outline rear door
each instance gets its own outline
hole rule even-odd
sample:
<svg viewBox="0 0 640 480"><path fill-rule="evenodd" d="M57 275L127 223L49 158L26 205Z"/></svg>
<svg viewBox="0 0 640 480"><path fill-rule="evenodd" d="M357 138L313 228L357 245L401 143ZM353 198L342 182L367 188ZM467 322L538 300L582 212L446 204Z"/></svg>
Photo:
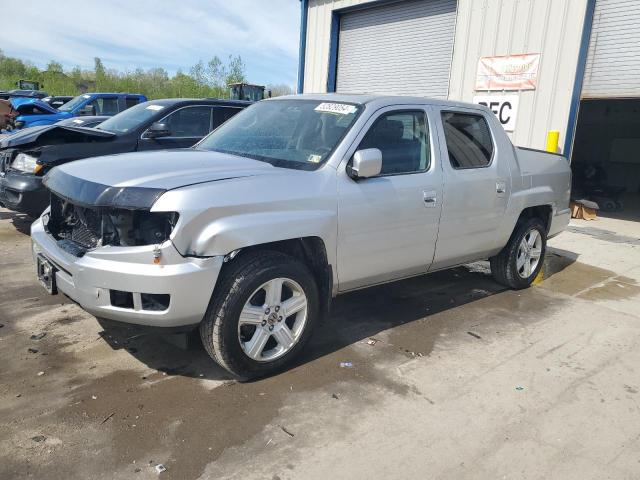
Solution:
<svg viewBox="0 0 640 480"><path fill-rule="evenodd" d="M482 258L494 249L496 236L507 207L511 187L509 165L501 155L490 127L493 123L489 120L489 114L481 110L458 108L454 109L436 108L438 112L438 129L441 140L440 145L444 179L444 193L437 248L432 269L442 268Z"/></svg>
<svg viewBox="0 0 640 480"><path fill-rule="evenodd" d="M144 132L139 142L139 150L167 149L178 148L186 148L191 147L211 131L211 127L213 120L213 107L205 105L193 105L179 108L161 119L157 121L166 124L170 133L166 137L154 138L149 138Z"/></svg>
<svg viewBox="0 0 640 480"><path fill-rule="evenodd" d="M426 272L433 259L437 236L442 194L442 173L437 157L437 140L433 133L433 119L431 111L423 106L403 106L382 109L372 117L357 138L339 172L338 179L338 267L339 290L344 291ZM383 158L382 172L379 176L355 181L346 174L345 169L357 149L376 148L381 150Z"/></svg>

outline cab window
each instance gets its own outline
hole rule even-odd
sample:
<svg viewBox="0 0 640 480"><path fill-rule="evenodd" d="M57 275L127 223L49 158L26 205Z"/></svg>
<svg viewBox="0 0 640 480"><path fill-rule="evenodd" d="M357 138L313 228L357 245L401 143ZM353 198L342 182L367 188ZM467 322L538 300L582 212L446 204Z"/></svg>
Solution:
<svg viewBox="0 0 640 480"><path fill-rule="evenodd" d="M382 153L382 164L381 175L387 175L419 172L427 170L430 165L429 133L425 112L417 110L413 111L392 112L381 115L371 127L361 142L358 149L378 148Z"/></svg>
<svg viewBox="0 0 640 480"><path fill-rule="evenodd" d="M450 162L453 168L457 169L480 168L488 166L491 162L494 148L490 131L486 119L481 115L456 112L442 112L442 120Z"/></svg>
<svg viewBox="0 0 640 480"><path fill-rule="evenodd" d="M170 137L203 137L209 133L211 129L211 117L212 111L211 107L205 106L195 106L182 108L174 112L161 121L166 124L171 132Z"/></svg>
<svg viewBox="0 0 640 480"><path fill-rule="evenodd" d="M213 129L217 128L220 125L225 122L236 114L242 110L240 108L230 107L215 107L213 110Z"/></svg>
<svg viewBox="0 0 640 480"><path fill-rule="evenodd" d="M125 99L125 108L127 109L139 104L141 98L132 96L127 96Z"/></svg>
<svg viewBox="0 0 640 480"><path fill-rule="evenodd" d="M118 103L118 97L112 97L110 98L97 98L88 104L89 105L93 106L94 115L98 115L113 116L119 112Z"/></svg>

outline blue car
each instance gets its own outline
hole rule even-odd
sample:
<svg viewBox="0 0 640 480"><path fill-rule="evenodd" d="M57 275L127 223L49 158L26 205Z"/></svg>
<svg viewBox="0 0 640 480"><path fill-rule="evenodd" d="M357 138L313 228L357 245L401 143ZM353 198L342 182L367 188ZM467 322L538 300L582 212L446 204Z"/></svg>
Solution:
<svg viewBox="0 0 640 480"><path fill-rule="evenodd" d="M14 107L19 114L14 123L16 128L22 128L35 126L50 125L62 120L73 117L89 115L94 116L112 116L142 102L148 101L145 95L124 93L90 93L77 96L57 109L42 101L34 98L18 97L10 99Z"/></svg>

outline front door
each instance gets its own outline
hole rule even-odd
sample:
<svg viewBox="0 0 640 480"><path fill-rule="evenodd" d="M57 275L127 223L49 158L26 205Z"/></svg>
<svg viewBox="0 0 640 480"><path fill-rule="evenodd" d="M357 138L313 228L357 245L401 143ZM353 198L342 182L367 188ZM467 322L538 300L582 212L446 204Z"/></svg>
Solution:
<svg viewBox="0 0 640 480"><path fill-rule="evenodd" d="M383 109L371 119L360 134L349 153L349 159L341 165L338 177L338 272L339 290L344 291L426 272L433 259L437 237L442 195L442 179L441 168L435 154L437 147L435 138L431 133L429 113L424 107L401 107ZM382 153L382 170L379 176L355 181L346 174L345 168L356 150L377 147Z"/></svg>

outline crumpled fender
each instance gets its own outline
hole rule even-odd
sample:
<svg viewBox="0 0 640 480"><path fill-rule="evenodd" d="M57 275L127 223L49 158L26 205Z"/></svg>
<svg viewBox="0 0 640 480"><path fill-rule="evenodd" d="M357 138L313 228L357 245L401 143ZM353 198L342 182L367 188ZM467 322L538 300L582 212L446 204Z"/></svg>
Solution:
<svg viewBox="0 0 640 480"><path fill-rule="evenodd" d="M335 212L325 211L297 211L277 211L250 213L224 217L213 221L207 225L193 238L186 245L182 246L184 255L201 256L206 257L210 256L225 255L233 251L250 246L297 238L312 237L320 237L327 246L332 244L329 238L335 230Z"/></svg>

